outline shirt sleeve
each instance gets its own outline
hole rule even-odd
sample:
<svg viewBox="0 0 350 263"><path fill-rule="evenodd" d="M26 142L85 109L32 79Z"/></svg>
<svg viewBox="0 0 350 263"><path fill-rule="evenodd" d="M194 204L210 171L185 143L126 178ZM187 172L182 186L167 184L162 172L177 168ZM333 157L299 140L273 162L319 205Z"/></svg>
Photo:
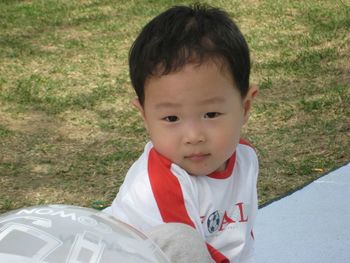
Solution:
<svg viewBox="0 0 350 263"><path fill-rule="evenodd" d="M165 163L165 165L159 165L159 155L155 152L151 151L149 165L149 175L152 188L160 213L164 222L167 223L174 222L183 223L191 226L194 228L203 236L199 211L196 196L196 190L188 178L188 174L184 174L183 170L176 166L172 166L171 163ZM209 252L211 256L216 262L225 263L229 261L224 255L209 244L206 243ZM204 237L202 242L205 242Z"/></svg>
<svg viewBox="0 0 350 263"><path fill-rule="evenodd" d="M253 263L256 261L254 260L255 242L254 229L253 229L258 210L257 184L258 179L259 167L258 158L254 149L251 145L244 143L246 145L243 147L247 147L250 149L246 153L245 159L250 161L248 166L247 164L247 171L250 175L249 177L251 181L249 182L250 187L251 203L251 209L250 213L251 217L251 229L247 229L247 238L244 250L243 250L240 258L240 262L245 263Z"/></svg>

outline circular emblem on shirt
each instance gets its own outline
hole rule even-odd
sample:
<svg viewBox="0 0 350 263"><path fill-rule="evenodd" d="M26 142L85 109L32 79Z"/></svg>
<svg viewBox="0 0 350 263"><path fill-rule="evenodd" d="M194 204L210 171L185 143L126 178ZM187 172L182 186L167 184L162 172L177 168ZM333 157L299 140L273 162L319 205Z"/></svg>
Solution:
<svg viewBox="0 0 350 263"><path fill-rule="evenodd" d="M218 230L220 223L220 215L218 211L214 211L208 218L207 221L207 225L209 233L212 233Z"/></svg>

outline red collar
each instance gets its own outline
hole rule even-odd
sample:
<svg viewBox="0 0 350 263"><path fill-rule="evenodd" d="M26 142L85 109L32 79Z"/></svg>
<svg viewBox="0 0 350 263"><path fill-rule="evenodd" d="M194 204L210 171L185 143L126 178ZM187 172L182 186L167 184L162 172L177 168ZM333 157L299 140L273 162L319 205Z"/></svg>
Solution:
<svg viewBox="0 0 350 263"><path fill-rule="evenodd" d="M208 177L216 179L225 179L231 176L232 173L235 165L236 159L236 152L228 159L225 170L221 171L216 171L208 175Z"/></svg>
<svg viewBox="0 0 350 263"><path fill-rule="evenodd" d="M234 152L234 154L228 159L225 170L221 171L214 171L213 173L206 175L209 177L215 179L225 179L229 177L232 173L235 165L236 159L236 152ZM161 162L165 164L166 167L170 168L172 162L168 159L162 155L157 151L153 148L155 150L156 154Z"/></svg>

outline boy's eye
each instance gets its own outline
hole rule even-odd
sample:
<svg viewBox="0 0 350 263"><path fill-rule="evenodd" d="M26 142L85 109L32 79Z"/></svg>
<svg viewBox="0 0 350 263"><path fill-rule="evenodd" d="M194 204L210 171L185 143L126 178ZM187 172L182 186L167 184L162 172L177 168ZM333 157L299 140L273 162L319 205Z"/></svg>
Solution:
<svg viewBox="0 0 350 263"><path fill-rule="evenodd" d="M178 117L176 116L168 116L162 119L168 122L174 122L178 121Z"/></svg>
<svg viewBox="0 0 350 263"><path fill-rule="evenodd" d="M209 112L205 114L205 118L215 118L219 116L221 114L217 112Z"/></svg>

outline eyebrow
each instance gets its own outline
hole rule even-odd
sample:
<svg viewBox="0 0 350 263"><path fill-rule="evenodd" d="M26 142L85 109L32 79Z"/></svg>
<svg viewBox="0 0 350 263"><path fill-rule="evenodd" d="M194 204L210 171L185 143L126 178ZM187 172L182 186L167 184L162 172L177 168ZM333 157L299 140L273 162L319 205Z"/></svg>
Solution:
<svg viewBox="0 0 350 263"><path fill-rule="evenodd" d="M225 98L221 97L211 97L213 98L205 99L203 100L198 103L200 105L204 105L219 104L223 103L225 100ZM180 103L166 102L161 102L157 104L156 104L155 108L159 110L159 109L164 108L180 108L181 106L181 104Z"/></svg>
<svg viewBox="0 0 350 263"><path fill-rule="evenodd" d="M203 105L214 104L219 104L225 102L225 98L223 97L216 96L218 97L214 97L200 101L199 104Z"/></svg>
<svg viewBox="0 0 350 263"><path fill-rule="evenodd" d="M162 102L157 104L156 104L155 108L158 110L162 108L180 108L181 106L181 104L170 102Z"/></svg>

